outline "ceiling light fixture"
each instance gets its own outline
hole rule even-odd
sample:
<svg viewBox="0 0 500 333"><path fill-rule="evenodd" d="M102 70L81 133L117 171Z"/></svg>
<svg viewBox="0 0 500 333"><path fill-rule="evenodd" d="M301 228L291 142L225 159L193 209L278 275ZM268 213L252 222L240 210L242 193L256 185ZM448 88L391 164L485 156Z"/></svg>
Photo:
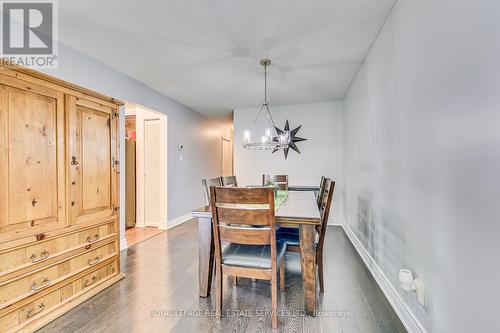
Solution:
<svg viewBox="0 0 500 333"><path fill-rule="evenodd" d="M261 150L276 150L288 147L290 140L290 133L284 132L280 134L277 132L267 99L267 66L271 65L271 60L266 58L260 59L260 63L264 68L264 101L257 116L254 121L252 127L252 131L248 130L244 131L244 143L243 147L246 149ZM263 130L259 140L252 141L252 133L260 116L263 112L264 109L267 117L267 125Z"/></svg>

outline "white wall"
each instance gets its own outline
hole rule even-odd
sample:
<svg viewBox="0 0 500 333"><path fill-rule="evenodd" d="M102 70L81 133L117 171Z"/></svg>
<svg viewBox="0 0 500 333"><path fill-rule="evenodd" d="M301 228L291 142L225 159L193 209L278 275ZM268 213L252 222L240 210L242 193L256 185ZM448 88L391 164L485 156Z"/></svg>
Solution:
<svg viewBox="0 0 500 333"><path fill-rule="evenodd" d="M211 129L214 125L205 118L191 109L139 82L123 74L100 62L60 43L59 50L59 68L55 70L45 70L46 73L68 81L122 100L139 104L154 110L168 115L168 219L170 220L188 213L192 210L203 205L204 200L201 185L201 178L217 176L220 171L220 136L214 135ZM121 128L121 156L124 156L124 108L122 108L120 124ZM184 160L180 161L177 147L181 142L184 146ZM122 185L124 182L124 162L121 166ZM124 198L125 188L120 186L120 198ZM121 215L124 225L124 210ZM124 201L119 208L124 209ZM152 66L155 64L144 64Z"/></svg>
<svg viewBox="0 0 500 333"><path fill-rule="evenodd" d="M297 126L302 125L297 135L308 140L297 143L301 155L290 149L288 159L285 161L282 150L273 154L269 151L257 151L243 149L243 134L245 130L250 130L260 108L254 109L235 109L234 114L234 169L240 185L261 184L262 174L288 174L290 185L319 185L321 176L327 176L336 181L336 186L330 222L343 217L342 190L343 186L342 155L342 102L337 102L281 106L270 106L276 126L283 129L286 120L288 119L292 130Z"/></svg>
<svg viewBox="0 0 500 333"><path fill-rule="evenodd" d="M428 332L500 332L500 319L498 313L500 262L500 200L500 2L483 0L473 1L399 0L345 98L344 134L345 210L347 222L413 313ZM402 292L398 287L397 274L401 267L409 268L426 284L429 301L428 308L421 307L410 293Z"/></svg>

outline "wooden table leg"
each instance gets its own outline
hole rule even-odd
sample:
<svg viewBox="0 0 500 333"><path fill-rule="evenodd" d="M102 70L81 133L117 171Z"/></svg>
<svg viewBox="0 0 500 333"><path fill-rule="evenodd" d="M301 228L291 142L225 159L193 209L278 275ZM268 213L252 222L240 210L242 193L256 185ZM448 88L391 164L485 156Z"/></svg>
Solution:
<svg viewBox="0 0 500 333"><path fill-rule="evenodd" d="M314 316L316 311L317 302L316 285L316 264L315 233L316 233L314 225L302 224L300 226L300 247L301 261L302 275L304 299L304 309L306 314Z"/></svg>
<svg viewBox="0 0 500 333"><path fill-rule="evenodd" d="M199 242L199 297L208 297L210 294L214 261L214 243L212 225L211 218L199 218L199 234L198 238Z"/></svg>

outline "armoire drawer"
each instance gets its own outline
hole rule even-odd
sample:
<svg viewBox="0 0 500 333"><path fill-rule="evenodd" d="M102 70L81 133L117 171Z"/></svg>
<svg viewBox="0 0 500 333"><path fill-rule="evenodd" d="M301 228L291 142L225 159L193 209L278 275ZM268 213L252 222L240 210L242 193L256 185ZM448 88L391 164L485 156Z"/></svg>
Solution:
<svg viewBox="0 0 500 333"><path fill-rule="evenodd" d="M72 299L81 295L91 288L96 286L118 273L118 263L115 259L106 263L97 265L89 274L82 273L79 277L68 280L68 283L62 285L62 286L39 297L34 296L31 300L17 307L15 305L7 312L0 314L0 332L16 332L31 321L34 321L61 306L68 303Z"/></svg>
<svg viewBox="0 0 500 333"><path fill-rule="evenodd" d="M117 243L114 239L112 242L98 248L89 251L61 262L52 264L28 274L17 277L17 278L0 283L0 309L12 304L24 298L28 297L70 277L94 266L103 261L116 255L117 253Z"/></svg>
<svg viewBox="0 0 500 333"><path fill-rule="evenodd" d="M73 251L82 252L94 247L93 244L115 237L116 233L116 222L109 222L109 223L79 231L42 241L0 252L0 282L9 279L38 267L44 266L52 262L58 261L67 256L71 256Z"/></svg>
<svg viewBox="0 0 500 333"><path fill-rule="evenodd" d="M56 289L56 290L33 301L10 312L5 315L0 317L0 332L7 332L16 331L15 327L20 325L29 320L42 316L52 308L56 307L57 305L61 303L61 289Z"/></svg>
<svg viewBox="0 0 500 333"><path fill-rule="evenodd" d="M117 274L118 270L118 261L114 261L76 280L62 288L62 299L64 300L84 292L88 289L98 284L105 279L113 275Z"/></svg>

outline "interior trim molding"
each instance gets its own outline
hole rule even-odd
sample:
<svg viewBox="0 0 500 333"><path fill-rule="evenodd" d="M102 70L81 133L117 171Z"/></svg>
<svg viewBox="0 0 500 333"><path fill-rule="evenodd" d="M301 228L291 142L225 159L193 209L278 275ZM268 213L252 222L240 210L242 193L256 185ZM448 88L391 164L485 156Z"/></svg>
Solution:
<svg viewBox="0 0 500 333"><path fill-rule="evenodd" d="M127 238L126 240L125 235L122 235L123 238L120 239L120 251L126 250L128 247Z"/></svg>
<svg viewBox="0 0 500 333"><path fill-rule="evenodd" d="M340 226L342 227L345 223L345 219L343 218L338 218L330 217L328 221L328 225L335 226Z"/></svg>
<svg viewBox="0 0 500 333"><path fill-rule="evenodd" d="M192 219L192 213L190 212L188 213L180 216L169 220L167 221L161 221L159 225L158 224L158 228L163 230L167 230L186 222Z"/></svg>
<svg viewBox="0 0 500 333"><path fill-rule="evenodd" d="M345 219L341 226L347 235L356 250L362 259L366 266L386 297L399 318L409 333L427 333L427 331L412 311L398 294L395 287L391 283L377 264L346 222Z"/></svg>
<svg viewBox="0 0 500 333"><path fill-rule="evenodd" d="M168 221L164 220L159 221L156 225L156 226L158 229L167 230L168 228Z"/></svg>

